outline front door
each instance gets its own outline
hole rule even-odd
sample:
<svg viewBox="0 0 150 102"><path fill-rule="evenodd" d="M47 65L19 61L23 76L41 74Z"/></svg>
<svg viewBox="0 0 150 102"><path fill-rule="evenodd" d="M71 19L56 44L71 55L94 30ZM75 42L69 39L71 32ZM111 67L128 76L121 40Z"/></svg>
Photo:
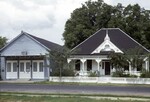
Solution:
<svg viewBox="0 0 150 102"><path fill-rule="evenodd" d="M30 61L20 61L19 70L20 68L19 72L20 70L20 78L25 79L30 79L31 77L31 65Z"/></svg>
<svg viewBox="0 0 150 102"><path fill-rule="evenodd" d="M110 75L110 62L105 62L105 75Z"/></svg>

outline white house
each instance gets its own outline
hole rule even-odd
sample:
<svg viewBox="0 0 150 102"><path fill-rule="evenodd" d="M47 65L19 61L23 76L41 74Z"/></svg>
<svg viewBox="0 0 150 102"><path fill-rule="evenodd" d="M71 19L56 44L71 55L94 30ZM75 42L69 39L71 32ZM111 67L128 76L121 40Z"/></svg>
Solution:
<svg viewBox="0 0 150 102"><path fill-rule="evenodd" d="M115 69L111 64L110 62L110 58L108 58L108 54L109 56L110 52L119 53L124 53L124 51L131 49L133 49L137 47L142 49L144 53L150 53L150 51L136 41L127 34L120 29L118 28L102 28L94 34L78 45L74 48L71 50L74 52L68 60L69 63L73 63L75 69L79 75L83 76L87 76L89 71L96 71L102 76L110 76ZM139 70L137 69L133 69L129 62L129 64L128 68L125 69L126 71L127 69L130 74L138 74L139 72ZM149 65L149 61L148 57L145 57L143 66L146 70L150 70Z"/></svg>
<svg viewBox="0 0 150 102"><path fill-rule="evenodd" d="M15 38L9 43L0 50L1 60L0 62L1 68L1 76L3 80L8 79L49 79L49 75L51 67L49 70L50 63L51 64L49 60L49 53L51 50L55 50L61 48L61 46L59 45L48 41L34 36L22 31L20 35Z"/></svg>

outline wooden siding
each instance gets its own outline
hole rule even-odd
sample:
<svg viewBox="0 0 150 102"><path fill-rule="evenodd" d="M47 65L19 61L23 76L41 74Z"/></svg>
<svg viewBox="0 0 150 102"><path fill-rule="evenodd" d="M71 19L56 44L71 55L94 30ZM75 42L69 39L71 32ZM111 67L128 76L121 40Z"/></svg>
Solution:
<svg viewBox="0 0 150 102"><path fill-rule="evenodd" d="M27 54L27 56L34 55L44 55L49 52L42 46L32 39L25 35L23 35L21 36L16 40L4 49L1 54L3 56L22 56L24 53L25 51Z"/></svg>

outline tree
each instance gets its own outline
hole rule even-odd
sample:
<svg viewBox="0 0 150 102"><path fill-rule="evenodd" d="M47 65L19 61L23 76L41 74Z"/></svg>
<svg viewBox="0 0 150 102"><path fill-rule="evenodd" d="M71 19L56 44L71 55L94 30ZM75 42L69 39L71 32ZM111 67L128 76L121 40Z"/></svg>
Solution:
<svg viewBox="0 0 150 102"><path fill-rule="evenodd" d="M69 49L64 47L65 48L59 49L55 49L57 50L50 51L49 56L50 54L51 61L52 61L54 62L50 64L55 64L52 75L57 76L61 76L59 77L64 76L73 76L74 74L73 70L74 71L73 69L72 69L70 64L68 64L67 59L68 58L70 57L71 53Z"/></svg>
<svg viewBox="0 0 150 102"><path fill-rule="evenodd" d="M125 52L125 57L131 65L131 66L133 69L137 68L137 70L142 70L142 65L144 62L144 58L147 56L148 58L148 55L145 54L142 50L143 49L137 48L133 48L135 49L130 49Z"/></svg>
<svg viewBox="0 0 150 102"><path fill-rule="evenodd" d="M82 7L75 9L71 15L71 18L67 20L66 24L65 25L65 30L63 34L64 40L65 40L65 44L68 48L72 48L74 47L83 41L98 30L102 28L108 28L106 27L115 28L120 28L136 40L149 49L150 47L150 30L149 32L150 26L150 10L145 10L145 9L140 7L138 4L132 5L128 5L127 7L123 7L120 3L116 6L112 6L105 3L101 0L95 1L93 1L90 0L81 5L83 6Z"/></svg>
<svg viewBox="0 0 150 102"><path fill-rule="evenodd" d="M5 46L7 42L7 38L5 37L1 37L0 35L0 49Z"/></svg>
<svg viewBox="0 0 150 102"><path fill-rule="evenodd" d="M124 54L120 53L111 53L109 57L112 59L110 60L112 65L113 65L114 68L115 66L116 71L120 71L123 72L123 69L124 67L129 65L129 63L127 59Z"/></svg>
<svg viewBox="0 0 150 102"><path fill-rule="evenodd" d="M129 65L130 62L132 68L134 69L137 68L137 70L142 70L142 65L144 62L144 58L147 56L148 58L148 55L145 54L142 50L143 49L137 48L133 48L135 49L130 49L126 51L125 50L123 54L121 53L113 53L109 55L111 56L109 56L111 60L112 65L116 68L117 71L122 71L122 68L124 68Z"/></svg>

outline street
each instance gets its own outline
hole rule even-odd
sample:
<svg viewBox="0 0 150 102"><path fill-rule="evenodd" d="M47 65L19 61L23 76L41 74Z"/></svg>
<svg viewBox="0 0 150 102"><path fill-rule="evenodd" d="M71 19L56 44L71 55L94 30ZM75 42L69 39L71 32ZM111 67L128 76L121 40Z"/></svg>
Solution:
<svg viewBox="0 0 150 102"><path fill-rule="evenodd" d="M101 85L97 86L91 85L66 85L62 84L58 85L39 84L26 84L6 83L0 83L0 92L24 92L41 93L52 93L57 94L57 93L74 94L102 94L119 95L126 95L131 96L129 95L136 96L150 96L150 87L138 86L119 86Z"/></svg>

